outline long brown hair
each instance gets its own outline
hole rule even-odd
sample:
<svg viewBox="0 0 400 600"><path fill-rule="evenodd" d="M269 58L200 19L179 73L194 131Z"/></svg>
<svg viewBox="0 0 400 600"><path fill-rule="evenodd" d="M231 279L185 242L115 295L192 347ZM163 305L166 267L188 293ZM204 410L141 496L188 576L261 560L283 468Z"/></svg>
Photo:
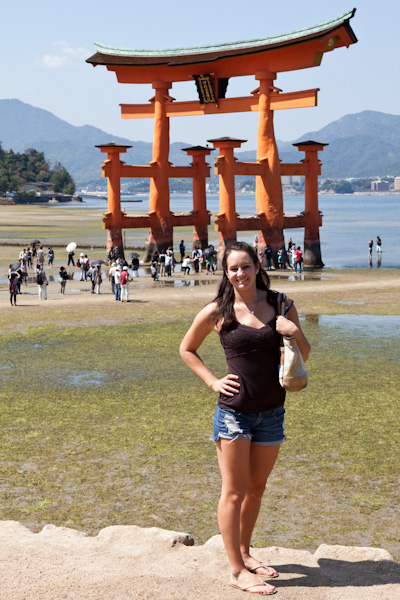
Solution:
<svg viewBox="0 0 400 600"><path fill-rule="evenodd" d="M219 287L217 295L214 300L218 306L210 317L217 322L222 322L221 330L227 330L236 320L234 312L234 304L235 298L234 289L227 275L227 259L232 251L243 251L247 253L258 270L256 277L256 287L267 292L267 302L271 305L273 305L272 293L270 289L270 280L267 273L259 262L256 252L247 242L235 241L226 247L222 261L223 277Z"/></svg>

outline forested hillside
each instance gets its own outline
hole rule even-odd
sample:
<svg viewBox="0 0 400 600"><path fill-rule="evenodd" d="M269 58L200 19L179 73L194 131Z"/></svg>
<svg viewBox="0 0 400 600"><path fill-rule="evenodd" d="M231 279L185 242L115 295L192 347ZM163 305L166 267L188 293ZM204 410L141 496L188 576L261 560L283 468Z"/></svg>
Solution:
<svg viewBox="0 0 400 600"><path fill-rule="evenodd" d="M56 163L52 168L50 164L45 158L44 153L32 148L27 149L24 153L16 153L12 150L3 150L0 144L0 194L7 192L17 192L25 184L35 182L51 183L51 190L58 193L73 194L75 191L75 185L72 178L68 172L60 163Z"/></svg>

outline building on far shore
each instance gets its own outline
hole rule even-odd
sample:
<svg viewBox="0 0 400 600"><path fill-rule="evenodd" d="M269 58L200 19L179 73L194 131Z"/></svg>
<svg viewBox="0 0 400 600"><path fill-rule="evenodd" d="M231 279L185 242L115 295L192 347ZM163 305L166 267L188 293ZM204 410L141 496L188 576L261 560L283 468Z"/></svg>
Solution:
<svg viewBox="0 0 400 600"><path fill-rule="evenodd" d="M384 181L378 180L376 181L372 181L371 184L371 191L381 192L382 191L388 191L389 189L389 183Z"/></svg>
<svg viewBox="0 0 400 600"><path fill-rule="evenodd" d="M396 191L400 191L400 177L395 177L394 180L394 190Z"/></svg>

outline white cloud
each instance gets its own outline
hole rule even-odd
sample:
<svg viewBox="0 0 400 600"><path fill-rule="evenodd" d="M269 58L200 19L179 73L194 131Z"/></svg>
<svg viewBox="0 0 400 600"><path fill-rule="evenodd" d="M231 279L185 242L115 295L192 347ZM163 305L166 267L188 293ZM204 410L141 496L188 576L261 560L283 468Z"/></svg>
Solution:
<svg viewBox="0 0 400 600"><path fill-rule="evenodd" d="M82 47L74 47L64 41L58 41L53 44L58 50L57 54L46 54L42 57L38 59L35 59L35 64L42 65L49 68L57 68L65 66L72 66L79 60L86 58L90 55L90 51Z"/></svg>

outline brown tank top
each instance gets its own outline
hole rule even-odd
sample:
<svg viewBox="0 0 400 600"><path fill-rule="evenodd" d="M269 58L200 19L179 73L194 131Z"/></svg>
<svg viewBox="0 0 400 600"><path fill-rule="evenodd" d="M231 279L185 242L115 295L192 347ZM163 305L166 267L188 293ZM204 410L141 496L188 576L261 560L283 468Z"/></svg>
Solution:
<svg viewBox="0 0 400 600"><path fill-rule="evenodd" d="M285 390L280 386L278 376L280 335L276 330L276 318L275 316L259 330L235 321L229 329L220 332L220 340L225 352L228 365L228 372L239 376L240 391L232 397L220 394L218 404L222 408L232 408L243 413L257 413L275 409L282 405L285 399ZM273 299L276 313L278 313L277 303L278 299L278 294L274 292Z"/></svg>

